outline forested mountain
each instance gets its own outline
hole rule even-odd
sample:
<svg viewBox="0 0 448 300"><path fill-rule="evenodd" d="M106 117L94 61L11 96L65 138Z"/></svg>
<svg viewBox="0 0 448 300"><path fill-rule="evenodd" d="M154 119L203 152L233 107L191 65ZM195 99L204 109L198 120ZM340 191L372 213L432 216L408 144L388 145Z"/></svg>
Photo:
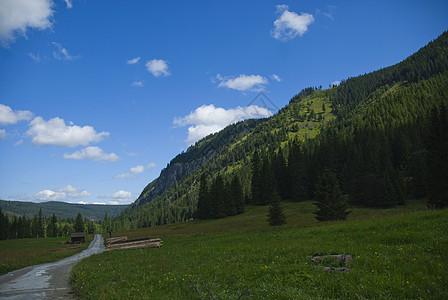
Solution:
<svg viewBox="0 0 448 300"><path fill-rule="evenodd" d="M306 88L291 99L290 103L269 119L251 120L229 126L220 132L205 138L183 153L174 158L158 179L148 185L133 206L126 209L115 221L116 228L143 227L182 221L193 217L214 218L238 213L239 209L233 208L242 200L244 204L265 205L278 195L283 201L301 201L314 198L317 180L324 170L335 174L341 191L352 205L388 207L405 203L408 198L426 198L429 206L436 208L448 206L448 159L448 32L444 32L441 36L402 62L375 72L345 80L339 86L324 90L317 88ZM212 211L211 215L203 215L203 211Z"/></svg>
<svg viewBox="0 0 448 300"><path fill-rule="evenodd" d="M6 214L20 216L25 215L29 218L38 214L41 208L43 217L50 217L54 214L60 219L76 218L77 214L81 213L83 217L93 221L102 221L106 213L112 217L119 215L127 206L125 205L106 205L84 204L74 204L57 201L52 201L40 203L17 201L10 201L0 200L0 207Z"/></svg>

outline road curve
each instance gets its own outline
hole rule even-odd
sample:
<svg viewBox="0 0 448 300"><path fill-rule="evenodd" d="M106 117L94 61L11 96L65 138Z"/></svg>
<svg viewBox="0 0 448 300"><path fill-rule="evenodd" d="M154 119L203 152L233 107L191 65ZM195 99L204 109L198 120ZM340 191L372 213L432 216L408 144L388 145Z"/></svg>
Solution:
<svg viewBox="0 0 448 300"><path fill-rule="evenodd" d="M10 272L4 275L0 276L0 299L68 299L73 298L71 292L69 284L69 278L71 270L75 263L85 258L94 254L98 254L104 251L104 241L101 234L97 234L87 249L77 254L55 262L32 266Z"/></svg>

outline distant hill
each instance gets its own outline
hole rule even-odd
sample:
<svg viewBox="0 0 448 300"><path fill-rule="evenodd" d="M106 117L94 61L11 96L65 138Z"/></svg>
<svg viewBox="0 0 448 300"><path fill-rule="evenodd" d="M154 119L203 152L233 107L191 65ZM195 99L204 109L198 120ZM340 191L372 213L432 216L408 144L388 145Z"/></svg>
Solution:
<svg viewBox="0 0 448 300"><path fill-rule="evenodd" d="M50 217L54 214L60 219L75 218L79 212L85 218L95 221L103 220L106 213L111 217L119 215L128 205L106 205L84 204L73 204L62 202L54 201L39 203L19 201L10 201L0 200L0 208L5 212L11 215L21 215L25 214L28 218L38 214L39 210L42 209L43 216Z"/></svg>

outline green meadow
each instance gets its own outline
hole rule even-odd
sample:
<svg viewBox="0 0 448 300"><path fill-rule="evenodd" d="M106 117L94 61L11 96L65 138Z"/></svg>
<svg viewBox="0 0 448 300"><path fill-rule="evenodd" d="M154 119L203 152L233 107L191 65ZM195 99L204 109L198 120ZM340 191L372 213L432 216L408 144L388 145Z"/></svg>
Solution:
<svg viewBox="0 0 448 300"><path fill-rule="evenodd" d="M314 207L311 202L283 203L288 216L288 224L273 228L266 224L267 207L249 207L244 214L219 220L205 221L193 221L165 226L114 233L114 236L126 235L130 238L147 236L163 238L163 247L158 249L116 250L89 257L76 265L72 273L72 286L80 297L90 299L138 299L142 298L161 299L329 299L448 299L448 210L436 211L426 211L423 202L413 202L408 205L386 210L354 208L347 221L341 222L318 223L313 216ZM352 261L342 265L337 261L326 259L317 264L308 256L316 255L347 254L353 257ZM327 266L349 268L350 272L332 271L323 271Z"/></svg>
<svg viewBox="0 0 448 300"><path fill-rule="evenodd" d="M75 245L67 243L70 239L69 237L49 238L33 238L9 240L4 240L0 241L0 275L18 269L28 266L56 261L75 254L87 248L94 236L87 236L86 243L79 245Z"/></svg>

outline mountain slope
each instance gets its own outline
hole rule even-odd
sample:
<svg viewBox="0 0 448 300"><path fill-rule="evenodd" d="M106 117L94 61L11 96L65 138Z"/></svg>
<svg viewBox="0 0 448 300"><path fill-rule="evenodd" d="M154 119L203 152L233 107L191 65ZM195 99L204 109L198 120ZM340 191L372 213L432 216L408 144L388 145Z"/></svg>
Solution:
<svg viewBox="0 0 448 300"><path fill-rule="evenodd" d="M157 183L157 179L146 188L134 205L123 212L117 222L117 226L128 227L142 227L182 221L193 217L196 209L199 178L204 173L211 181L220 173L228 183L236 175L241 182L246 199L251 198L251 159L254 151L258 151L271 168L275 167L275 156L281 154L288 159L288 179L292 185L300 185L308 196L312 196L315 180L322 170L328 168L336 172L344 192L349 194L352 203L370 206L389 206L402 203L408 197L438 197L431 194L429 181L434 181L430 174L440 174L441 181L446 175L437 164L446 152L443 143L431 143L428 139L444 141L444 108L448 103L448 33L444 32L441 36L402 62L387 68L343 81L340 86L327 90L306 89L291 99L290 103L269 119L261 121L245 131L237 131L232 137L232 125L219 133L204 139L186 152L176 157L162 173L169 174L172 182L152 197L148 197ZM188 169L188 163L199 162L196 166L178 177L170 169L183 168ZM223 142L213 137L221 135L229 137ZM269 184L276 185L276 176Z"/></svg>

